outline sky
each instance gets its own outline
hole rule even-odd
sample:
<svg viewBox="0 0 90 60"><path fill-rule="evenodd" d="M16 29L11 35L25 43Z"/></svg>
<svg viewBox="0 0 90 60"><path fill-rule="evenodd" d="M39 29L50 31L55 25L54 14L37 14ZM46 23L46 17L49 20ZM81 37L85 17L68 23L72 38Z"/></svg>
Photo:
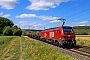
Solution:
<svg viewBox="0 0 90 60"><path fill-rule="evenodd" d="M62 21L58 20L59 19L63 19L67 20L65 22L65 26L89 26L90 24L90 0L0 0L0 16L3 17L10 19L12 22L13 20L13 23L22 29L37 29L41 30L45 28L44 27L47 29L50 28L57 27L62 25Z"/></svg>

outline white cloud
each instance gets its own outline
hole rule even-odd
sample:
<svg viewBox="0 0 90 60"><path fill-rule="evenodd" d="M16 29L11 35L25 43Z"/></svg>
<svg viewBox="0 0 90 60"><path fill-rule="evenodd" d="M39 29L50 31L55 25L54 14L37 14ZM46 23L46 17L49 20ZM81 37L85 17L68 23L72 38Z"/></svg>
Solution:
<svg viewBox="0 0 90 60"><path fill-rule="evenodd" d="M49 10L50 8L54 8L58 6L61 2L68 2L68 0L29 0L31 4L30 5L26 7L26 9L33 10Z"/></svg>
<svg viewBox="0 0 90 60"><path fill-rule="evenodd" d="M89 22L87 21L81 21L83 22L79 22L78 24L83 25Z"/></svg>
<svg viewBox="0 0 90 60"><path fill-rule="evenodd" d="M0 16L3 15L3 12L0 12Z"/></svg>
<svg viewBox="0 0 90 60"><path fill-rule="evenodd" d="M20 16L16 16L16 18L34 18L38 17L34 14L21 14Z"/></svg>
<svg viewBox="0 0 90 60"><path fill-rule="evenodd" d="M38 16L34 14L23 14L15 16L17 18L38 18L44 20L54 20L60 18L58 17L46 16L43 15L39 16Z"/></svg>
<svg viewBox="0 0 90 60"><path fill-rule="evenodd" d="M14 25L18 25L19 27L19 25L23 26L27 26L28 25L28 21L21 21L16 24Z"/></svg>
<svg viewBox="0 0 90 60"><path fill-rule="evenodd" d="M8 14L5 14L7 15L3 15L2 17L6 17L6 18L12 15Z"/></svg>
<svg viewBox="0 0 90 60"><path fill-rule="evenodd" d="M39 23L38 25L35 21L33 24L30 24L34 27L42 26L43 25Z"/></svg>
<svg viewBox="0 0 90 60"><path fill-rule="evenodd" d="M86 26L84 25L78 25L81 26Z"/></svg>
<svg viewBox="0 0 90 60"><path fill-rule="evenodd" d="M19 2L16 0L0 0L0 7L6 9L14 9L15 6L18 5Z"/></svg>
<svg viewBox="0 0 90 60"><path fill-rule="evenodd" d="M88 21L80 21L82 22L74 21L76 22L72 22L72 24L77 24L81 26L85 26L86 23L87 25Z"/></svg>
<svg viewBox="0 0 90 60"><path fill-rule="evenodd" d="M45 16L41 15L43 16L38 16L40 19L45 20L54 20L59 18L60 17L55 17L49 16Z"/></svg>
<svg viewBox="0 0 90 60"><path fill-rule="evenodd" d="M15 24L16 25L23 29L37 29L35 28L39 29L42 25L42 24L34 22L32 23L28 21L21 21Z"/></svg>
<svg viewBox="0 0 90 60"><path fill-rule="evenodd" d="M11 16L10 14L5 14L2 12L0 12L0 16L5 17L7 18Z"/></svg>
<svg viewBox="0 0 90 60"><path fill-rule="evenodd" d="M48 22L50 23L61 22L59 21L61 20L54 20L52 21Z"/></svg>

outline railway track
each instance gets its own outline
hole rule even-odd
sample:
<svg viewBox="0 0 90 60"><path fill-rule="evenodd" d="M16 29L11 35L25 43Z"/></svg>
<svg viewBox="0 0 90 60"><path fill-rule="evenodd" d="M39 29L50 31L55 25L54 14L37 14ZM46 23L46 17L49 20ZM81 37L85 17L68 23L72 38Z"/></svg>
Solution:
<svg viewBox="0 0 90 60"><path fill-rule="evenodd" d="M75 50L83 52L90 57L90 47L85 46L81 46L77 45L79 46L78 50L77 48L72 48Z"/></svg>
<svg viewBox="0 0 90 60"><path fill-rule="evenodd" d="M75 48L69 49L65 49L69 51L70 51L70 52L75 54L75 56L73 56L80 60L90 60L90 49L89 51L90 48L87 49L89 50L85 49L87 47L83 47L76 49ZM72 56L72 55L71 54L71 56Z"/></svg>
<svg viewBox="0 0 90 60"><path fill-rule="evenodd" d="M80 45L73 47L69 47L71 48L66 47L62 48L63 47L56 46L52 44L48 43L38 40L37 41L39 42L47 45L47 44L53 47L60 52L62 52L63 53L71 56L78 59L79 60L90 60L90 47L84 46L78 46ZM36 40L35 38L34 40Z"/></svg>

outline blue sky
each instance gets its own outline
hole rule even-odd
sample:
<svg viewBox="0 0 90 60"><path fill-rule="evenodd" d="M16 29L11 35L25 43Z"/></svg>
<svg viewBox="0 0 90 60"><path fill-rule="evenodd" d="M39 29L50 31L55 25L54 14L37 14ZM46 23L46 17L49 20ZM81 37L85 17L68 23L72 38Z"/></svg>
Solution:
<svg viewBox="0 0 90 60"><path fill-rule="evenodd" d="M44 29L44 27L46 28L50 28L58 26L61 26L62 24L63 23L59 20L56 19L62 18L66 19L66 21L65 25L70 26L89 26L90 24L90 0L0 0L0 16L8 18L13 21L14 24L23 29Z"/></svg>

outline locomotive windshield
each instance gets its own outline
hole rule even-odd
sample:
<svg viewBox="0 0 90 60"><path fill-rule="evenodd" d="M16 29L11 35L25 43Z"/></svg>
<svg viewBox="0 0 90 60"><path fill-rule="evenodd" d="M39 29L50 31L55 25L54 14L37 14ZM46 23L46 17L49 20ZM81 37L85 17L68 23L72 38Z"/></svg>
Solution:
<svg viewBox="0 0 90 60"><path fill-rule="evenodd" d="M72 33L72 27L63 27L64 34L65 33Z"/></svg>

